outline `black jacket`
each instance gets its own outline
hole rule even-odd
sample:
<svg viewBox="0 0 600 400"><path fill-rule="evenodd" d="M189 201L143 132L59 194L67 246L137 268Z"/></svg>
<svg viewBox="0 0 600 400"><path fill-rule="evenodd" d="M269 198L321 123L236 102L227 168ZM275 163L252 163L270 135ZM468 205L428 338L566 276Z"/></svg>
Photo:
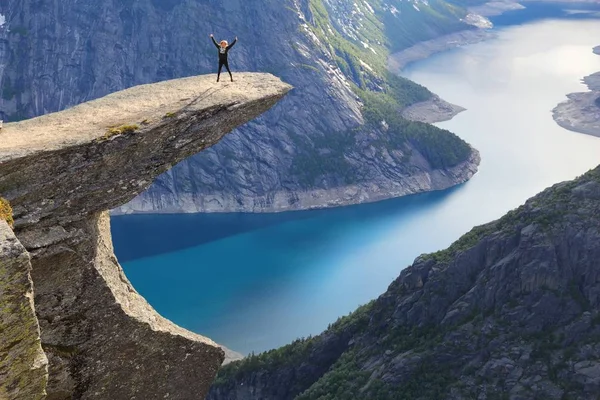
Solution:
<svg viewBox="0 0 600 400"><path fill-rule="evenodd" d="M219 51L219 60L223 62L226 62L228 57L228 51L236 44L237 40L237 38L229 45L227 47L223 48L218 44L214 38L215 37L211 37L212 41Z"/></svg>

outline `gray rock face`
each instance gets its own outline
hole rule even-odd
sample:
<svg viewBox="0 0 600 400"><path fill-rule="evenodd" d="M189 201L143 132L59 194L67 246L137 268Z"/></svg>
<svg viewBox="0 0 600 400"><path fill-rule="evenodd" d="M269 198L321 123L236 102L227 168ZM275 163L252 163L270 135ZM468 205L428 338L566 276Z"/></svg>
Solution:
<svg viewBox="0 0 600 400"><path fill-rule="evenodd" d="M497 221L475 228L444 251L419 257L412 266L405 269L381 297L332 325L324 334L230 365L221 372L207 399L301 399L338 398L413 399L565 399L594 399L600 392L600 222L600 171L600 166L577 180L555 185Z"/></svg>
<svg viewBox="0 0 600 400"><path fill-rule="evenodd" d="M7 19L0 31L0 84L2 88L0 111L9 120L41 115L135 85L215 71L217 55L207 35L212 32L231 41L236 34L241 41L231 50L230 59L233 70L273 72L297 88L277 109L239 129L212 149L179 165L158 180L146 194L122 208L118 212L243 211L276 211L359 202L446 187L469 179L474 168L465 157L461 170L468 172L436 187L434 175L455 175L420 162L407 162L397 147L390 152L375 153L369 141L359 138L343 156L368 179L349 181L333 167L324 167L317 179L303 180L302 160L313 159L317 165L327 165L328 156L349 133L364 122L360 101L350 85L370 66L355 67L363 70L342 71L337 64L345 55L317 36L322 31L313 25L323 17L314 13L315 4L322 4L327 11L332 33L349 40L346 51L353 52L366 44L383 64L386 57L382 24L371 37L359 34L360 20L373 20L373 15L364 1L357 2L357 12L344 1L287 0L276 2L233 0L215 1L151 0L132 1L102 0L53 0L42 3L32 0L8 0L0 4L0 13ZM465 27L460 21L456 10L443 1L419 2L418 11L408 2L393 0L383 9L375 11L379 21L390 20L404 28L396 37L412 43ZM373 130L372 140L386 136L384 130ZM410 17L410 24L393 12L399 10ZM384 82L380 75L375 81Z"/></svg>
<svg viewBox="0 0 600 400"><path fill-rule="evenodd" d="M553 117L557 124L567 129L577 132L596 136L600 136L600 71L584 78L583 81L589 88L588 92L571 93L567 95L568 100L557 105L553 111ZM600 46L594 48L594 53L600 54Z"/></svg>
<svg viewBox="0 0 600 400"><path fill-rule="evenodd" d="M182 159L214 144L230 131L266 111L292 88L269 74L239 74L237 84L215 87L212 77L194 77L131 88L62 112L4 126L0 134L0 192L13 205L16 234L31 255L32 276L35 287L35 309L41 330L41 343L49 361L48 374L43 373L43 381L35 381L33 373L47 365L36 359L36 370L26 361L8 369L10 379L15 369L22 372L23 388L29 385L42 393L47 382L48 399L182 399L203 398L225 357L225 351L211 340L182 329L159 315L131 286L114 256L107 210L125 203L147 188L154 178ZM16 271L0 269L0 286L9 283L9 290L22 289L21 303L14 300L17 311L10 309L9 317L24 319L32 310L27 254L22 248L21 264L7 264ZM13 350L0 348L0 355L39 345L40 335L35 318L22 323L31 330L9 343ZM0 249L13 240L0 235ZM3 358L0 362L0 377L4 375ZM23 285L12 288L17 277ZM6 322L3 306L0 321Z"/></svg>
<svg viewBox="0 0 600 400"><path fill-rule="evenodd" d="M30 276L31 266L29 256L5 221L0 220L0 398L9 400L28 399L34 400L44 398L47 379L47 367L48 361L41 347L40 332L37 318L34 311L32 281Z"/></svg>
<svg viewBox="0 0 600 400"><path fill-rule="evenodd" d="M445 101L438 96L433 96L431 99L426 101L417 103L408 107L402 112L402 116L412 121L418 121L426 123L433 123L445 121L452 119L453 117L466 110L466 109L460 106L449 103Z"/></svg>

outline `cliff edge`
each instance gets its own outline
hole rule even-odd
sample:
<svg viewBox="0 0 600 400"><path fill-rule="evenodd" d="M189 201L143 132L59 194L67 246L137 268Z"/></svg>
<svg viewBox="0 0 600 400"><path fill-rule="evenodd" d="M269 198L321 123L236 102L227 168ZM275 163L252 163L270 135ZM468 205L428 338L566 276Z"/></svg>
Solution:
<svg viewBox="0 0 600 400"><path fill-rule="evenodd" d="M32 378L15 385L4 379L0 382L0 395L12 399L42 397L44 389L50 399L165 399L203 398L225 357L224 350L209 339L182 329L162 317L133 289L118 263L112 248L108 210L126 203L147 188L156 177L180 161L217 143L224 135L268 110L292 88L269 74L236 74L237 82L216 84L213 76L198 76L136 87L56 113L17 123L7 124L0 132L0 195L10 202L14 211L14 236L4 221L0 231L0 277L10 274L14 279L3 279L3 292L14 293L21 305L13 310L2 307L0 319L2 335L13 335L9 346L0 346L0 360L6 360L14 354L21 362L6 366L0 362L0 377L20 375ZM4 325L21 327L19 332L6 331ZM36 296L31 300L31 278ZM27 322L10 325L19 319Z"/></svg>

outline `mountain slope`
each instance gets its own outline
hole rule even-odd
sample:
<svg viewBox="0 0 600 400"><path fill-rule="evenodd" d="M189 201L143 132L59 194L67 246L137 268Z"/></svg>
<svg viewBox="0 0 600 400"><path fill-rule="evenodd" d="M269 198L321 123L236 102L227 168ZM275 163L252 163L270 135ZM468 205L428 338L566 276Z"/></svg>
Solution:
<svg viewBox="0 0 600 400"><path fill-rule="evenodd" d="M235 363L221 371L208 399L380 399L597 399L600 392L600 172L599 167L576 180L553 186L496 221L473 229L444 251L421 256L396 279L381 297L332 325L323 334Z"/></svg>
<svg viewBox="0 0 600 400"><path fill-rule="evenodd" d="M207 36L213 31L218 38L239 36L240 42L231 52L233 70L268 71L296 87L289 97L263 117L242 128L214 148L181 164L160 179L150 190L121 211L273 211L362 202L434 189L441 189L467 180L474 172L479 158L465 143L452 134L430 126L394 119L400 108L432 97L425 88L387 73L384 66L389 51L452 31L469 27L460 20L465 11L438 0L428 2L380 1L350 3L337 0L295 0L256 2L229 0L218 2L182 0L97 1L87 0L56 0L40 3L33 0L10 0L0 4L0 13L7 19L0 31L3 49L0 53L1 110L5 119L13 120L58 110L132 85L215 71L216 53Z"/></svg>

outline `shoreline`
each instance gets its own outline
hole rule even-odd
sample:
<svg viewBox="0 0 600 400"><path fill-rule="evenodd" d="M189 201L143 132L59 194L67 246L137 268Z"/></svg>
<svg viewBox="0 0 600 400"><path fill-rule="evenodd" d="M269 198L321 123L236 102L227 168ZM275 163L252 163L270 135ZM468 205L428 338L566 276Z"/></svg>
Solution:
<svg viewBox="0 0 600 400"><path fill-rule="evenodd" d="M405 67L411 63L425 59L435 54L467 45L478 43L496 37L493 31L493 25L487 17L499 16L506 12L526 9L526 3L588 3L592 4L597 3L597 0L494 0L477 6L467 7L469 13L465 18L465 22L475 27L472 29L467 29L438 37L427 41L420 42L410 47L391 54L388 58L388 69L392 72L399 74ZM600 55L600 45L594 48L594 52Z"/></svg>
<svg viewBox="0 0 600 400"><path fill-rule="evenodd" d="M465 22L475 27L456 32L418 43L408 48L389 55L387 60L388 70L393 73L400 76L402 72L409 64L426 59L436 54L468 45L479 43L486 40L493 39L497 35L492 31L493 25L487 17L500 15L507 11L520 10L526 7L513 0L499 0L488 2L478 6L469 7ZM444 122L450 120L467 109L460 106L449 103L434 94L430 100L412 105L402 111L402 116L408 120L430 123Z"/></svg>
<svg viewBox="0 0 600 400"><path fill-rule="evenodd" d="M455 32L426 41L420 42L412 46L392 54L388 58L388 69L392 72L398 74L411 63L429 58L433 55L467 45L474 44L493 38L497 35L492 31L493 25L487 17L497 16L509 11L520 10L527 8L520 3L525 1L534 2L549 1L547 0L524 0L520 2L513 0L495 0L480 5L467 8L468 13L464 21L474 27L473 28Z"/></svg>
<svg viewBox="0 0 600 400"><path fill-rule="evenodd" d="M402 117L411 121L428 123L431 124L447 121L452 119L457 115L467 110L464 107L450 103L444 100L437 95L434 94L432 98L423 102L416 103L404 109L401 113Z"/></svg>
<svg viewBox="0 0 600 400"><path fill-rule="evenodd" d="M566 95L567 99L556 106L552 111L554 121L560 126L568 130L597 137L600 137L600 71L583 78L583 83L587 85L589 91L571 93ZM594 54L600 55L600 46L593 47Z"/></svg>
<svg viewBox="0 0 600 400"><path fill-rule="evenodd" d="M464 21L478 27L474 29L468 29L422 42L396 53L391 54L388 58L388 70L398 75L410 64L426 59L438 53L481 42L496 37L491 23L486 24L487 17L497 16L509 11L521 10L526 8L523 4L539 2L560 3L568 3L570 0L497 0L468 8L469 13ZM582 81L588 85L589 91L566 94L568 99L555 107L552 111L555 122L560 126L571 131L600 137L600 106L595 106L596 99L600 98L600 72L584 77ZM410 120L431 123L441 122L450 120L460 113L467 110L463 107L446 102L435 94L430 100L410 106L402 111L402 116ZM595 3L597 0L577 0L572 3ZM600 44L592 49L595 54L600 55Z"/></svg>
<svg viewBox="0 0 600 400"><path fill-rule="evenodd" d="M257 198L253 197L242 198L230 196L225 198L221 195L205 196L198 198L191 196L178 196L179 203L164 207L158 207L147 199L138 197L127 204L111 211L111 216L150 214L228 213L275 213L297 211L305 211L369 203L407 196L421 193L445 190L466 182L476 174L481 159L478 151L472 147L472 153L468 159L452 167L442 170L423 171L400 181L394 180L388 180L380 186L376 187L370 182L325 189L318 189L307 191L281 191ZM289 200L293 197L295 201L292 204ZM303 207L296 207L299 203Z"/></svg>

